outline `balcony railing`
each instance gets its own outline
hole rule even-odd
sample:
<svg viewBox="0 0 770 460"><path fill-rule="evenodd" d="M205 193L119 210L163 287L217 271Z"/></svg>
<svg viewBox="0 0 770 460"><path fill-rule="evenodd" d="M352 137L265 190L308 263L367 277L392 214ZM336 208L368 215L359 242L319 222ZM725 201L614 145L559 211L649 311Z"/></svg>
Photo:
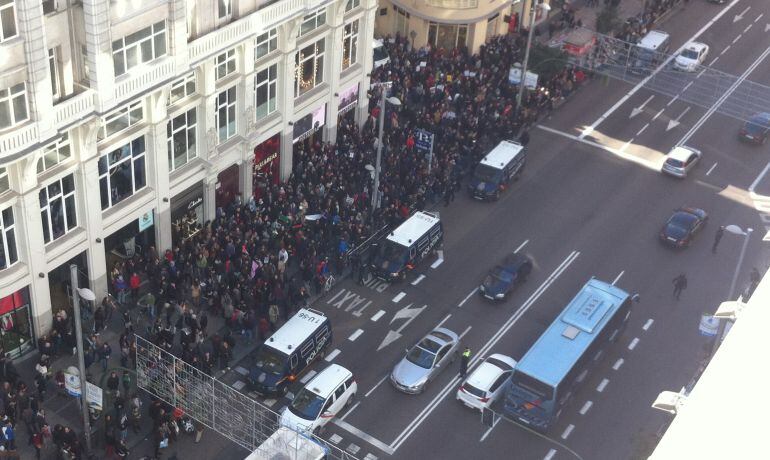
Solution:
<svg viewBox="0 0 770 460"><path fill-rule="evenodd" d="M478 7L478 0L426 0L426 4L433 7L449 9L469 9Z"/></svg>
<svg viewBox="0 0 770 460"><path fill-rule="evenodd" d="M126 78L121 80L115 84L115 99L120 102L136 94L158 82L173 77L175 70L175 64L173 58L167 56L163 58L159 62L150 64L144 68L133 70Z"/></svg>
<svg viewBox="0 0 770 460"><path fill-rule="evenodd" d="M74 120L79 120L94 111L94 90L90 89L86 90L67 99L59 102L54 105L55 127L58 129Z"/></svg>
<svg viewBox="0 0 770 460"><path fill-rule="evenodd" d="M5 134L0 134L0 157L5 157L14 154L35 143L38 139L38 126L36 122L31 122L18 128L14 128Z"/></svg>

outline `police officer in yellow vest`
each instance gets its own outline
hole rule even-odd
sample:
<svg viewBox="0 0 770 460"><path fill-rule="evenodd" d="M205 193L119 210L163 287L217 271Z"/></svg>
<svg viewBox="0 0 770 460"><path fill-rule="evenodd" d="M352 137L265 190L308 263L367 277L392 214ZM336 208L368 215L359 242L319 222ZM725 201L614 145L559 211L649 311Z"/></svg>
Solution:
<svg viewBox="0 0 770 460"><path fill-rule="evenodd" d="M466 375L471 355L470 347L465 347L465 348L461 356L461 361L460 374L463 379Z"/></svg>

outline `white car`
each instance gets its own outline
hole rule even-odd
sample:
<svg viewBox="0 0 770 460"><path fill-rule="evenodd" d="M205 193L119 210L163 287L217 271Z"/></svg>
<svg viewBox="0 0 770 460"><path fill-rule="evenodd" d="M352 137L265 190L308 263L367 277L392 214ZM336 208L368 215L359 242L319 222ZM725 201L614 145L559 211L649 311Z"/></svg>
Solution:
<svg viewBox="0 0 770 460"><path fill-rule="evenodd" d="M699 66L702 66L709 51L709 46L703 43L697 42L688 42L678 56L677 55L674 61L674 68L680 70L688 72L693 72L697 70Z"/></svg>
<svg viewBox="0 0 770 460"><path fill-rule="evenodd" d="M332 364L314 377L303 388L299 390L289 406L284 409L281 415L280 424L293 430L301 432L311 432L318 435L329 422L354 400L357 390L357 384L351 372L340 365Z"/></svg>
<svg viewBox="0 0 770 460"><path fill-rule="evenodd" d="M512 358L501 354L492 354L485 359L466 379L457 391L457 400L471 408L482 410L491 406L504 392L511 375L516 365L516 361Z"/></svg>

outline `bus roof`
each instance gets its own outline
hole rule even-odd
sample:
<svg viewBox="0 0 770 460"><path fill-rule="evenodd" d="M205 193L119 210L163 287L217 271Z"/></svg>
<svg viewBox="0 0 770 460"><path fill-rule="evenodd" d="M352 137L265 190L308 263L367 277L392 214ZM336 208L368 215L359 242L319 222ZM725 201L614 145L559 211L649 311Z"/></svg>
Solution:
<svg viewBox="0 0 770 460"><path fill-rule="evenodd" d="M523 150L523 146L513 141L503 140L481 160L480 164L486 165L498 169L502 169L507 164Z"/></svg>
<svg viewBox="0 0 770 460"><path fill-rule="evenodd" d="M301 309L291 318L267 340L263 343L266 345L287 355L290 355L295 350L310 336L327 321L327 317L321 313L310 309Z"/></svg>
<svg viewBox="0 0 770 460"><path fill-rule="evenodd" d="M439 217L419 210L387 236L387 240L391 241L404 246L408 247L427 232L440 221Z"/></svg>
<svg viewBox="0 0 770 460"><path fill-rule="evenodd" d="M584 286L517 364L516 371L524 373L554 387L558 385L590 345L616 311L629 296L626 292L608 283L592 278Z"/></svg>

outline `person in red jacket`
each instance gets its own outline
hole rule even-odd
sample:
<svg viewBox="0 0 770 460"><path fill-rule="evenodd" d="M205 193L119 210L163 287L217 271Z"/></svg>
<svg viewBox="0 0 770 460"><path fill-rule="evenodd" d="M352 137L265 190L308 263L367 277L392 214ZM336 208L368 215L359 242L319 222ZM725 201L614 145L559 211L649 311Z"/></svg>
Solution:
<svg viewBox="0 0 770 460"><path fill-rule="evenodd" d="M129 280L129 284L131 291L132 298L135 302L138 298L139 290L141 283L141 279L137 273L133 272Z"/></svg>

